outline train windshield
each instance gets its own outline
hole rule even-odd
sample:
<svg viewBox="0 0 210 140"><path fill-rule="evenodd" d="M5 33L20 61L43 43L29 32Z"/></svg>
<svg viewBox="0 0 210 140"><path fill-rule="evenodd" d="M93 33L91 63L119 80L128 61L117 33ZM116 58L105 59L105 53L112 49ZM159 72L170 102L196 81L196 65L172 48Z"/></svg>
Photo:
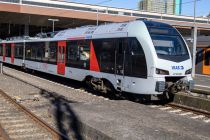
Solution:
<svg viewBox="0 0 210 140"><path fill-rule="evenodd" d="M156 52L159 58L164 59L175 61L182 61L190 58L189 57L189 56L186 44L185 45L184 41L180 35L177 31L177 30L171 27L172 28L164 28L150 27L148 28L153 42Z"/></svg>
<svg viewBox="0 0 210 140"><path fill-rule="evenodd" d="M175 36L159 35L151 35L153 43L155 47L155 49L158 55L172 55L176 56L183 55L188 55L188 53L185 45L181 37L179 36Z"/></svg>

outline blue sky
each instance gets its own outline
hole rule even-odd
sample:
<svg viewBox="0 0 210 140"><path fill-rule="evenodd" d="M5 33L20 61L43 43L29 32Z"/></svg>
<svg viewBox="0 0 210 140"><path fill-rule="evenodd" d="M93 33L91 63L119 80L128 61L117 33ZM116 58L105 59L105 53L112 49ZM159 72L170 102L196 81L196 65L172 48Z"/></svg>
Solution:
<svg viewBox="0 0 210 140"><path fill-rule="evenodd" d="M69 1L82 3L91 4L96 4L109 6L114 7L126 8L131 9L135 9L137 8L137 4L139 0L111 0L113 1L105 0L67 0ZM196 15L199 16L203 16L208 14L209 12L210 14L210 0L197 0L197 5L196 10L197 8ZM182 15L193 15L193 1L195 0L183 0L182 3L186 3L182 5Z"/></svg>

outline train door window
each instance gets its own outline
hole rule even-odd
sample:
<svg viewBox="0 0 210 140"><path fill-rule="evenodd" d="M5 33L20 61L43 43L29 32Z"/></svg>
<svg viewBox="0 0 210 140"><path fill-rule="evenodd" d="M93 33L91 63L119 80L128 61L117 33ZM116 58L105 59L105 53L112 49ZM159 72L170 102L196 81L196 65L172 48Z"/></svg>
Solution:
<svg viewBox="0 0 210 140"><path fill-rule="evenodd" d="M210 64L210 50L206 50L205 55L205 65L209 66Z"/></svg>
<svg viewBox="0 0 210 140"><path fill-rule="evenodd" d="M59 48L58 51L58 59L59 63L65 63L65 58L64 60L65 52L64 47L57 47Z"/></svg>
<svg viewBox="0 0 210 140"><path fill-rule="evenodd" d="M56 62L57 56L56 58L57 54L57 43L55 42L50 42L49 45L49 62L52 63L56 63Z"/></svg>
<svg viewBox="0 0 210 140"><path fill-rule="evenodd" d="M135 38L130 38L129 40L130 52L132 64L132 76L140 77L142 78L146 78L147 76L147 68L145 56L144 52L141 45L140 45L139 41Z"/></svg>
<svg viewBox="0 0 210 140"><path fill-rule="evenodd" d="M10 45L12 44L6 44L6 57L11 57L11 46Z"/></svg>
<svg viewBox="0 0 210 140"><path fill-rule="evenodd" d="M0 56L3 56L3 46L4 45L0 44Z"/></svg>

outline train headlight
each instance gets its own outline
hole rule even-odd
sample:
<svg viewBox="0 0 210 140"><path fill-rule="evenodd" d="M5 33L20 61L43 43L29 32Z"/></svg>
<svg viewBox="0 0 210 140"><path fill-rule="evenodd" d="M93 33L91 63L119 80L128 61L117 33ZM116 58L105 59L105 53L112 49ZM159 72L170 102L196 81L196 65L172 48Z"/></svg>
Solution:
<svg viewBox="0 0 210 140"><path fill-rule="evenodd" d="M190 69L186 71L185 74L191 74L192 73L192 69Z"/></svg>
<svg viewBox="0 0 210 140"><path fill-rule="evenodd" d="M165 75L169 75L169 71L156 68L156 74Z"/></svg>

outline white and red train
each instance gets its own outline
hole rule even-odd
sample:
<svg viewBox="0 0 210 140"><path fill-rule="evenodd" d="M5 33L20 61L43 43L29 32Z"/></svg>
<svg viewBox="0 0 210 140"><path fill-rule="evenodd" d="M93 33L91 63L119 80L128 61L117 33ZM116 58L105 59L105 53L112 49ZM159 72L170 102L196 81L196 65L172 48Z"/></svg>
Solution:
<svg viewBox="0 0 210 140"><path fill-rule="evenodd" d="M185 41L175 28L167 24L157 22L136 20L136 21L121 23L114 23L105 25L80 27L81 28L63 30L59 32L52 37L44 38L34 38L4 41L0 42L0 61L14 65L23 67L30 69L64 77L80 81L86 80L89 83L96 89L104 91L111 89L111 87L119 91L123 91L138 94L162 94L166 91L179 91L185 89L190 89L192 82L191 72L192 66L190 53Z"/></svg>

